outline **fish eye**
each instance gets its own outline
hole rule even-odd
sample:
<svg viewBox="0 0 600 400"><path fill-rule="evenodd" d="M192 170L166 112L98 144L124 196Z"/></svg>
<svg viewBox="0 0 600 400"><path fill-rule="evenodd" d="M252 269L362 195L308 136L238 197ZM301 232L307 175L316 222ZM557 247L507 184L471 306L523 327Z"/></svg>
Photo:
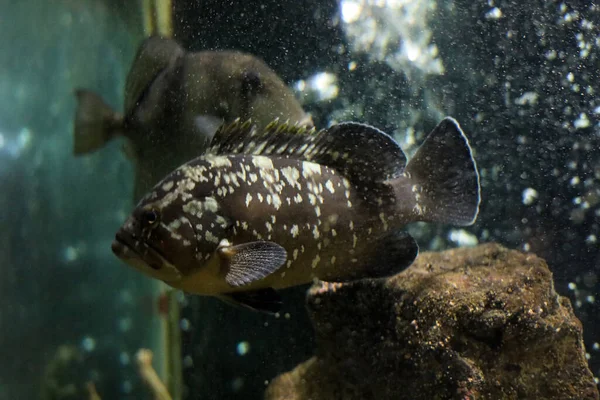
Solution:
<svg viewBox="0 0 600 400"><path fill-rule="evenodd" d="M145 226L155 226L159 219L159 215L157 211L154 209L151 209L144 211L142 215L142 220Z"/></svg>

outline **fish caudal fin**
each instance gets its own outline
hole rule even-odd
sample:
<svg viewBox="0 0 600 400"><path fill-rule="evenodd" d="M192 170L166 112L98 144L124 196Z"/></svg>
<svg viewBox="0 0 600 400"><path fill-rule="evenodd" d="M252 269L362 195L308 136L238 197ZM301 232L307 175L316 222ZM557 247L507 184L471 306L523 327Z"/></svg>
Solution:
<svg viewBox="0 0 600 400"><path fill-rule="evenodd" d="M74 124L74 154L78 155L92 152L100 148L107 142L115 136L121 133L123 120L122 116L105 103L101 97L94 93L87 90L79 89L75 93L78 101Z"/></svg>
<svg viewBox="0 0 600 400"><path fill-rule="evenodd" d="M436 126L407 165L402 177L387 181L394 187L396 194L396 202L402 208L400 212L407 216L409 220L448 223L465 226L474 223L478 213L480 201L480 187L477 169L468 140L461 129L457 121L452 118L447 117Z"/></svg>

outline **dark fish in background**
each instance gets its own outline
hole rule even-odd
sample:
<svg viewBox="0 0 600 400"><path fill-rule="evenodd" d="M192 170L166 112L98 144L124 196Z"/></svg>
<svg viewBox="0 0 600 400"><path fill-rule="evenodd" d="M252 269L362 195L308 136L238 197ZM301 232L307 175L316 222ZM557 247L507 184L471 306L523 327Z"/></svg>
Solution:
<svg viewBox="0 0 600 400"><path fill-rule="evenodd" d="M423 221L470 225L476 220L480 201L479 177L468 141L455 120L447 117L433 130L408 164L403 151L391 137L376 128L356 123L342 123L319 132L286 125L273 124L262 130L237 122L218 130L206 154L187 163L168 175L144 197L118 232L112 246L113 252L131 266L174 287L192 293L215 296L262 311L276 311L281 303L274 290L307 283L316 278L328 281L344 281L393 275L410 265L419 252L413 237L400 229L409 222Z"/></svg>
<svg viewBox="0 0 600 400"><path fill-rule="evenodd" d="M134 197L137 200L162 178L177 167L203 153L218 127L224 122L232 122L237 118L250 119L260 128L277 119L295 124L313 126L309 115L305 113L292 92L278 76L262 61L251 55L232 51L207 51L192 53L185 52L176 42L170 39L150 37L141 44L126 80L123 114L115 111L93 92L80 89L76 91L78 102L74 126L74 154L79 155L94 151L116 136L123 136L128 139L125 150L136 166Z"/></svg>

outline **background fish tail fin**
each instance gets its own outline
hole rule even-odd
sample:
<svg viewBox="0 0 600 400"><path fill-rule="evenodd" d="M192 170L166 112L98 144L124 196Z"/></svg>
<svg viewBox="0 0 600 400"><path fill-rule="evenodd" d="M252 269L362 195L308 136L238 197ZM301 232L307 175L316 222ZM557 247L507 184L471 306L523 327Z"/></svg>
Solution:
<svg viewBox="0 0 600 400"><path fill-rule="evenodd" d="M107 142L115 136L122 133L123 120L122 116L105 103L103 99L93 92L79 88L75 93L77 98L77 106L74 124L74 154L78 155L92 152L100 148Z"/></svg>
<svg viewBox="0 0 600 400"><path fill-rule="evenodd" d="M474 223L478 213L480 201L480 187L477 169L468 140L456 120L447 117L434 128L417 152L407 165L403 175L388 182L395 188L397 199L396 203L402 208L400 212L406 215L409 220L448 223L465 226Z"/></svg>

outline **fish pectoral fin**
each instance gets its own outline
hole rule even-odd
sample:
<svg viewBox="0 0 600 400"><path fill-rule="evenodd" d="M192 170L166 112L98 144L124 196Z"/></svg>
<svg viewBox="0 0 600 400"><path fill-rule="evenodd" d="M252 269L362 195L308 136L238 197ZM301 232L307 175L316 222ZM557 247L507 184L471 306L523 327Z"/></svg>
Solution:
<svg viewBox="0 0 600 400"><path fill-rule="evenodd" d="M272 288L266 288L257 290L231 293L218 296L221 300L232 305L246 308L255 311L273 314L281 310L282 302L281 296Z"/></svg>
<svg viewBox="0 0 600 400"><path fill-rule="evenodd" d="M285 249L276 243L267 241L257 241L231 246L226 246L219 248L218 253L220 257L225 263L227 269L225 277L227 283L234 287L242 286L262 279L276 271L284 264L287 259L287 254Z"/></svg>
<svg viewBox="0 0 600 400"><path fill-rule="evenodd" d="M382 278L392 276L402 271L412 264L418 254L419 250L417 243L411 235L403 231L394 231L382 237L374 248L373 253L367 258L368 262L364 269L366 276L359 278Z"/></svg>

